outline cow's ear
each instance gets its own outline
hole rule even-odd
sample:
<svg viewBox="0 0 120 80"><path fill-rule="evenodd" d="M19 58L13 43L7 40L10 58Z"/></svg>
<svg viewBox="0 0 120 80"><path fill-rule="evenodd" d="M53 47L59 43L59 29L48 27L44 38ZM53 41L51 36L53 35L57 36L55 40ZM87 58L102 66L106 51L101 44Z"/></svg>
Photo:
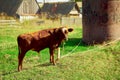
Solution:
<svg viewBox="0 0 120 80"><path fill-rule="evenodd" d="M49 31L47 32L51 34L49 35L53 35L54 32L53 31Z"/></svg>
<svg viewBox="0 0 120 80"><path fill-rule="evenodd" d="M68 32L72 32L73 30L73 28L68 28Z"/></svg>
<svg viewBox="0 0 120 80"><path fill-rule="evenodd" d="M56 34L59 30L59 28L56 28L54 31Z"/></svg>

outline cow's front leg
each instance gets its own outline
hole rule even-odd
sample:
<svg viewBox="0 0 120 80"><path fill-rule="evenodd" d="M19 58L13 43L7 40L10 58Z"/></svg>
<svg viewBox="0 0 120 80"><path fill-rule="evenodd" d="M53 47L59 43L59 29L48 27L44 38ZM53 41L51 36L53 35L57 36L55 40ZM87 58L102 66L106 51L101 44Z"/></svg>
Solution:
<svg viewBox="0 0 120 80"><path fill-rule="evenodd" d="M54 54L54 49L52 48L50 48L50 63L54 63L52 64L55 65Z"/></svg>

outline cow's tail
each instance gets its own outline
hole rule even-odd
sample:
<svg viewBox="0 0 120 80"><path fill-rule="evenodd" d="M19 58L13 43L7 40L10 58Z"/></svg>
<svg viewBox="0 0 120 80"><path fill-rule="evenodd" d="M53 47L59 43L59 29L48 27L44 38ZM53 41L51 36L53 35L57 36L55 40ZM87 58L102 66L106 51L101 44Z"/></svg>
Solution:
<svg viewBox="0 0 120 80"><path fill-rule="evenodd" d="M20 47L18 45L18 57L20 55L21 51Z"/></svg>
<svg viewBox="0 0 120 80"><path fill-rule="evenodd" d="M21 52L20 43L19 45L20 40L18 39L20 39L18 35L17 41L18 45L18 58Z"/></svg>

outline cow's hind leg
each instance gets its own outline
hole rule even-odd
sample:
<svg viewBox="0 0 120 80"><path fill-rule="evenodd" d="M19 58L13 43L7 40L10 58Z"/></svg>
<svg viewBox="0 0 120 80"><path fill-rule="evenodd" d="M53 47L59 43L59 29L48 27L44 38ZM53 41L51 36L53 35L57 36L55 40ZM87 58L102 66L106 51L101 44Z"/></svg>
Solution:
<svg viewBox="0 0 120 80"><path fill-rule="evenodd" d="M52 64L55 65L54 56L54 49L50 49L50 63L54 63Z"/></svg>
<svg viewBox="0 0 120 80"><path fill-rule="evenodd" d="M18 71L22 70L22 65L23 59L27 51L23 51L25 50L21 51L23 50L19 51L18 60Z"/></svg>

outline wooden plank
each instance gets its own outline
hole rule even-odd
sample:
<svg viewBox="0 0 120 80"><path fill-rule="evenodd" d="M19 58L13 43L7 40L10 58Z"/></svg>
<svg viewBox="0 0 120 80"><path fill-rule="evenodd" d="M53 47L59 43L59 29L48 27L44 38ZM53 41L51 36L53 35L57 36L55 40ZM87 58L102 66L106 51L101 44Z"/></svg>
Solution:
<svg viewBox="0 0 120 80"><path fill-rule="evenodd" d="M16 22L16 20L0 20L0 23L12 22Z"/></svg>
<svg viewBox="0 0 120 80"><path fill-rule="evenodd" d="M16 20L0 20L0 24L4 25L5 24L18 24Z"/></svg>

